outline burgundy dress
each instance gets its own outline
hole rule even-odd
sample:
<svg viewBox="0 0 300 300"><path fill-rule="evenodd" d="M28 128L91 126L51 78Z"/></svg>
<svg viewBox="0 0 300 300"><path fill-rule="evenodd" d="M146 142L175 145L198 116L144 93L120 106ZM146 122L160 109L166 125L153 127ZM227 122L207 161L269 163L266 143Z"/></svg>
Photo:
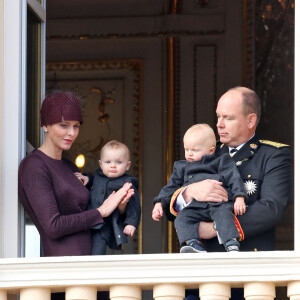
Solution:
<svg viewBox="0 0 300 300"><path fill-rule="evenodd" d="M89 192L81 182L73 173L79 170L72 162L66 159L58 160L52 159L42 152L38 150L34 150L27 156L22 161L19 168L19 181L18 183L20 200L29 216L37 228L40 234L44 252L44 256L54 256L91 255L91 239L90 228L104 221L97 209L90 210L86 210L89 199Z"/></svg>

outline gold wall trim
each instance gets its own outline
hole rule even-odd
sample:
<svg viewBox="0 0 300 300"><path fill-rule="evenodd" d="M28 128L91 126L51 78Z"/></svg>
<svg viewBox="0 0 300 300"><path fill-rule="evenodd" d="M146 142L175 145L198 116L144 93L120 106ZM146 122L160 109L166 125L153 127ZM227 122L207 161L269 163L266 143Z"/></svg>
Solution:
<svg viewBox="0 0 300 300"><path fill-rule="evenodd" d="M168 116L167 139L167 150L166 157L167 167L166 165L167 173L167 181L172 173L174 158L174 38L170 37L168 40L168 84L169 82L168 89ZM173 222L168 222L167 245L167 249L168 253L173 253Z"/></svg>
<svg viewBox="0 0 300 300"><path fill-rule="evenodd" d="M66 40L72 41L77 40L75 41L97 40L104 39L137 38L154 38L152 37L166 38L174 36L182 37L191 36L207 36L224 35L225 31L223 30L209 30L203 31L183 30L179 30L175 30L169 31L165 31L153 33L146 33L142 32L133 34L121 34L117 33L105 34L91 34L85 33L87 34L71 35L53 35L47 36L47 42L53 41Z"/></svg>

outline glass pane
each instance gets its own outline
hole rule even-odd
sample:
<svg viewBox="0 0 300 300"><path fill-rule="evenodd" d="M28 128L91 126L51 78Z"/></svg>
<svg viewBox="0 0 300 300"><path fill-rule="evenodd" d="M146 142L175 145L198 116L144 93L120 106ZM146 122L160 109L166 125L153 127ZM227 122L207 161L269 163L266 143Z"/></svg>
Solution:
<svg viewBox="0 0 300 300"><path fill-rule="evenodd" d="M35 148L40 145L40 115L39 117L40 106L41 98L40 100L41 90L41 24L29 8L28 10L27 19L27 101L26 132L27 139L30 144Z"/></svg>

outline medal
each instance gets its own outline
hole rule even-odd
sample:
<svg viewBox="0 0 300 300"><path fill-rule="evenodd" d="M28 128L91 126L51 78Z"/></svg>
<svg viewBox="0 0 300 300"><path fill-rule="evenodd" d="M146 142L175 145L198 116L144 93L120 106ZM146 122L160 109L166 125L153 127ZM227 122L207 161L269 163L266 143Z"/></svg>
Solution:
<svg viewBox="0 0 300 300"><path fill-rule="evenodd" d="M253 195L257 190L257 186L255 182L253 180L249 180L244 183L245 187L245 189L246 191L249 196Z"/></svg>

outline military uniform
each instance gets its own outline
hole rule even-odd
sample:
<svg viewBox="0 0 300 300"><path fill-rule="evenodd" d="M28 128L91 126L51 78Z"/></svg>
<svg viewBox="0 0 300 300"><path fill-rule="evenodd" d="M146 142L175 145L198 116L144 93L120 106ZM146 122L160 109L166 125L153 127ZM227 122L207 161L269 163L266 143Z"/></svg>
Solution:
<svg viewBox="0 0 300 300"><path fill-rule="evenodd" d="M231 158L235 161L245 186L248 196L248 206L244 215L238 217L245 238L240 247L240 251L269 251L275 249L275 226L280 221L287 206L291 195L292 178L291 169L291 155L287 145L261 140L255 135ZM208 251L215 252L224 251L224 248L218 243L217 238L209 240L205 240L205 247ZM217 154L228 153L228 147L222 144L217 144Z"/></svg>

